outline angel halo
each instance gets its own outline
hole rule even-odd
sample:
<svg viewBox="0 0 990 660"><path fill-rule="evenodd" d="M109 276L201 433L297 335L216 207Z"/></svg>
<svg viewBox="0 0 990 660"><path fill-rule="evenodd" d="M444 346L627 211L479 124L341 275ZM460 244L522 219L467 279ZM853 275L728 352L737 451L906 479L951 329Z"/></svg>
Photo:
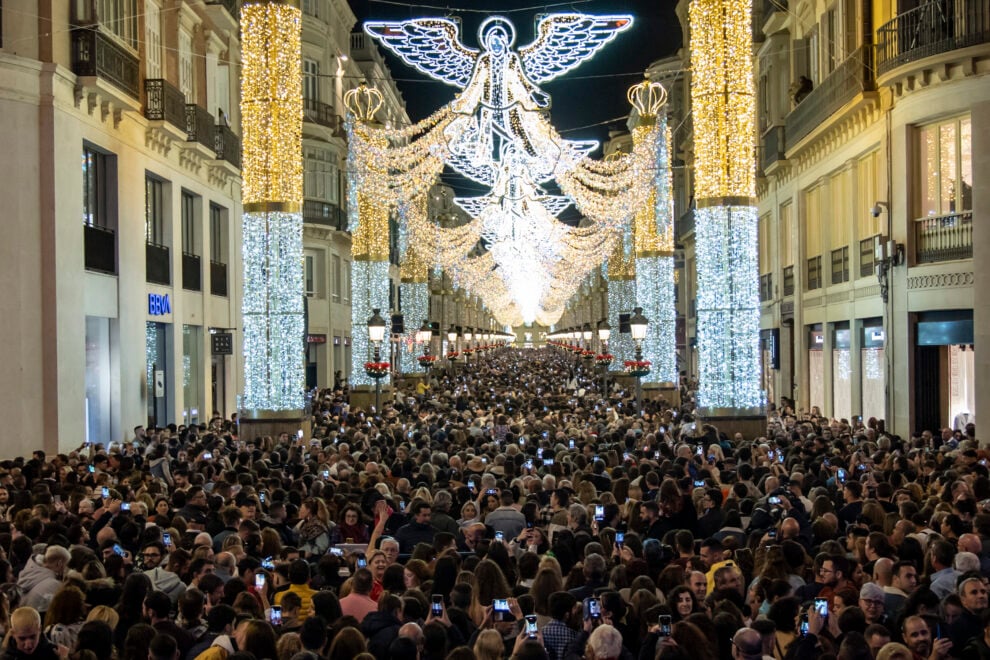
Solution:
<svg viewBox="0 0 990 660"><path fill-rule="evenodd" d="M415 172L420 181L436 168L412 164L416 153L424 154L489 189L486 195L454 200L473 220L457 230L460 249L422 245L421 254L434 254L435 262L451 272L456 282L479 295L503 323L534 322L550 324L561 316L564 301L590 271L602 263L621 226L644 201L648 185L644 154L633 154L618 163L604 163L588 158L598 142L562 139L547 119L551 98L538 85L574 70L634 23L631 16L569 13L548 15L540 21L534 42L515 50L516 30L509 19L499 16L488 17L478 29L479 50L461 43L458 24L438 17L392 22L366 22L363 30L408 65L431 77L462 90L427 126L405 135L414 140L395 139L385 152L362 141L361 131L355 131L353 145L365 155L356 159L359 173L362 161L403 163L399 170ZM394 199L412 198L410 176L391 175ZM556 216L573 203L586 218L578 228L559 221ZM555 179L564 195L551 195L540 186ZM371 188L383 184L358 175ZM431 230L430 236L443 241L442 232ZM418 141L430 146L416 151Z"/></svg>

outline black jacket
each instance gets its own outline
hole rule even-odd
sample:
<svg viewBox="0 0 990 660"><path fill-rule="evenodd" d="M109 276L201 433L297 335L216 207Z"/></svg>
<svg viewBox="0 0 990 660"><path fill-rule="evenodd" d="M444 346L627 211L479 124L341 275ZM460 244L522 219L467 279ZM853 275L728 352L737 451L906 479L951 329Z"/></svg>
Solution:
<svg viewBox="0 0 990 660"><path fill-rule="evenodd" d="M16 641L12 637L4 648L2 655L0 655L0 660L59 660L59 658L56 647L50 642L44 634L40 634L38 643L33 652L29 655L24 653L17 649Z"/></svg>
<svg viewBox="0 0 990 660"><path fill-rule="evenodd" d="M378 660L387 660L389 646L397 637L402 624L392 612L370 612L361 623L361 630L368 641L368 651Z"/></svg>

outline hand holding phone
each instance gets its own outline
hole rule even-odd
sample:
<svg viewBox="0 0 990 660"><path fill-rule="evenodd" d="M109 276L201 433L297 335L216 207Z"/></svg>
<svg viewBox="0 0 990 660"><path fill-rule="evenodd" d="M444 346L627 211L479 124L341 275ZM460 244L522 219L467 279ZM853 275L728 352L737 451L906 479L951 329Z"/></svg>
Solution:
<svg viewBox="0 0 990 660"><path fill-rule="evenodd" d="M442 595L434 594L432 598L431 611L433 617L438 618L443 617L443 607L444 609L443 597Z"/></svg>
<svg viewBox="0 0 990 660"><path fill-rule="evenodd" d="M280 606L272 606L270 612L270 623L274 626L280 626L282 623L282 611Z"/></svg>
<svg viewBox="0 0 990 660"><path fill-rule="evenodd" d="M526 623L526 631L528 638L533 639L537 637L538 630L537 623L537 615L526 615L525 619Z"/></svg>

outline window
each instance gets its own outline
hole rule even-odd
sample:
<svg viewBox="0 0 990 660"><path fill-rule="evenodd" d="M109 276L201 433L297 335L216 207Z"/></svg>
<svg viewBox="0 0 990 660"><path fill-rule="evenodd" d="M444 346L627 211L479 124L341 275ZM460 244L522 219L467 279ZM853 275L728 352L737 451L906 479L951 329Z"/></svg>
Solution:
<svg viewBox="0 0 990 660"><path fill-rule="evenodd" d="M311 254L304 255L304 273L305 295L310 296L314 296L316 291L315 272L315 257Z"/></svg>
<svg viewBox="0 0 990 660"><path fill-rule="evenodd" d="M848 246L836 249L831 252L831 284L837 284L849 281L849 249Z"/></svg>
<svg viewBox="0 0 990 660"><path fill-rule="evenodd" d="M318 17L318 0L303 0L302 5L302 12L310 16Z"/></svg>
<svg viewBox="0 0 990 660"><path fill-rule="evenodd" d="M879 174L879 150L876 150L858 159L856 163L856 178L855 211L859 239L871 238L876 235L882 233L882 218L871 213L872 208L876 202L883 199L879 194L878 172Z"/></svg>
<svg viewBox="0 0 990 660"><path fill-rule="evenodd" d="M146 77L150 79L162 79L162 50L161 27L161 18L159 5L153 0L145 0L145 51Z"/></svg>
<svg viewBox="0 0 990 660"><path fill-rule="evenodd" d="M91 147L84 145L82 161L83 179L83 219L85 225L107 229L115 229L116 222L114 218L115 212L111 210L114 203L115 188L113 180L115 176L114 157L98 151Z"/></svg>
<svg viewBox="0 0 990 660"><path fill-rule="evenodd" d="M351 285L351 262L345 260L343 270L343 299L346 303L350 301Z"/></svg>
<svg viewBox="0 0 990 660"><path fill-rule="evenodd" d="M920 131L921 161L922 168L920 185L921 195L920 217L948 215L972 210L971 122L969 116L923 127Z"/></svg>
<svg viewBox="0 0 990 660"><path fill-rule="evenodd" d="M113 35L128 46L132 48L137 48L137 7L136 0L96 0L97 12L103 30Z"/></svg>
<svg viewBox="0 0 990 660"><path fill-rule="evenodd" d="M830 177L829 182L830 211L831 221L828 225L830 236L830 246L835 249L850 245L850 234L848 212L848 171L843 170Z"/></svg>
<svg viewBox="0 0 990 660"><path fill-rule="evenodd" d="M822 251L820 211L820 200L821 186L817 186L804 193L804 232L805 258L810 259L820 255Z"/></svg>
<svg viewBox="0 0 990 660"><path fill-rule="evenodd" d="M326 201L335 204L339 204L339 169L336 164L334 154L327 149L307 148L305 152L304 197Z"/></svg>
<svg viewBox="0 0 990 660"><path fill-rule="evenodd" d="M793 233L792 222L792 203L788 202L780 206L778 222L780 235L779 236L780 243L778 253L780 255L781 265L785 267L793 265L794 257L793 244L792 237Z"/></svg>
<svg viewBox="0 0 990 660"><path fill-rule="evenodd" d="M310 58L303 58L303 96L306 101L319 101L320 97L319 90L319 71L320 67L318 61Z"/></svg>
<svg viewBox="0 0 990 660"><path fill-rule="evenodd" d="M192 38L189 32L184 29L180 29L178 37L179 75L179 86L184 95L188 104L196 103L196 99L192 44Z"/></svg>
<svg viewBox="0 0 990 660"><path fill-rule="evenodd" d="M164 192L164 185L162 180L147 175L146 180L146 242L153 245L165 246Z"/></svg>
<svg viewBox="0 0 990 660"><path fill-rule="evenodd" d="M771 260L770 229L771 221L771 214L767 213L759 218L758 223L758 251L759 271L761 275L770 272L773 267Z"/></svg>
<svg viewBox="0 0 990 660"><path fill-rule="evenodd" d="M198 255L197 242L197 229L196 216L197 196L187 191L182 191L181 200L181 213L182 249L183 253L191 255Z"/></svg>
<svg viewBox="0 0 990 660"><path fill-rule="evenodd" d="M210 257L213 262L223 264L227 263L226 228L226 209L216 204L210 204Z"/></svg>
<svg viewBox="0 0 990 660"><path fill-rule="evenodd" d="M342 298L342 261L339 255L334 254L332 257L332 275L333 279L332 288L332 298L334 302L340 302Z"/></svg>
<svg viewBox="0 0 990 660"><path fill-rule="evenodd" d="M876 248L880 243L880 235L864 238L860 242L860 269L859 274L860 278L874 275L875 271L875 252Z"/></svg>
<svg viewBox="0 0 990 660"><path fill-rule="evenodd" d="M807 259L806 288L809 291L822 288L822 278L821 257L818 256Z"/></svg>

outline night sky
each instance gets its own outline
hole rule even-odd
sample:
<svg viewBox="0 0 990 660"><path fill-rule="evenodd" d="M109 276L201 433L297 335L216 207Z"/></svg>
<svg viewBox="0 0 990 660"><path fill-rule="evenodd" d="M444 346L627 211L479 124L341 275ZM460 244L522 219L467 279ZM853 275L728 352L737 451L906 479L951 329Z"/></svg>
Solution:
<svg viewBox="0 0 990 660"><path fill-rule="evenodd" d="M517 32L516 48L523 46L533 41L537 14L573 12L598 14L631 14L634 18L634 26L619 35L593 58L571 72L541 87L553 97L552 122L565 138L606 140L608 129L623 126L629 107L626 97L628 87L640 81L647 66L655 60L674 54L681 44L681 31L674 12L675 0L592 0L563 4L552 3L535 7L533 0L460 0L455 4L426 0L419 4L374 0L349 0L360 23L367 19L394 20L428 17L460 17L462 24L461 39L468 47L477 48L477 29L482 20L493 14L503 14L515 24ZM452 99L456 91L454 87L432 80L386 53L386 59L406 102L408 114L413 121L421 119Z"/></svg>

